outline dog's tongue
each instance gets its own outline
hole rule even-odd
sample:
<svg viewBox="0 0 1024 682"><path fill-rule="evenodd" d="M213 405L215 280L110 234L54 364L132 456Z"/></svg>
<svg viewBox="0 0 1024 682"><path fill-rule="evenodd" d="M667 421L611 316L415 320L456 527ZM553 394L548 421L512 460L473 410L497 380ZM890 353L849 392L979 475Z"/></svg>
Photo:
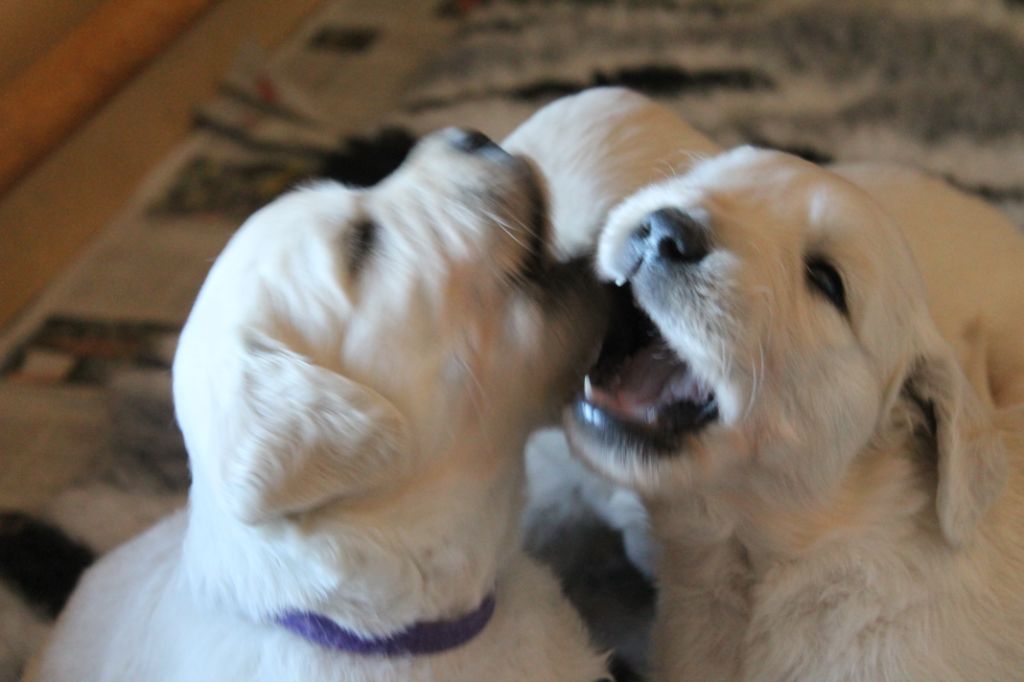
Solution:
<svg viewBox="0 0 1024 682"><path fill-rule="evenodd" d="M686 364L662 342L658 342L641 350L628 359L615 373L599 382L588 376L585 387L586 400L620 417L633 421L652 423L656 421L660 409L681 400L701 401L706 399L707 392L697 379L691 375Z"/></svg>

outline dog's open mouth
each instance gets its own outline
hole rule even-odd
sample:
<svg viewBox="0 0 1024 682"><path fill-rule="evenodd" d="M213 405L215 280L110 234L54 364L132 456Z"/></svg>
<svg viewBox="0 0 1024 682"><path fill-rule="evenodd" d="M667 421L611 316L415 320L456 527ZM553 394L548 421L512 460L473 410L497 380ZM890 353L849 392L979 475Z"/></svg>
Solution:
<svg viewBox="0 0 1024 682"><path fill-rule="evenodd" d="M631 288L627 285L616 289L612 317L598 360L585 379L584 387L573 407L574 417L585 426L607 437L631 437L658 449L674 450L683 436L697 432L719 416L713 388L670 348L654 324L634 302Z"/></svg>

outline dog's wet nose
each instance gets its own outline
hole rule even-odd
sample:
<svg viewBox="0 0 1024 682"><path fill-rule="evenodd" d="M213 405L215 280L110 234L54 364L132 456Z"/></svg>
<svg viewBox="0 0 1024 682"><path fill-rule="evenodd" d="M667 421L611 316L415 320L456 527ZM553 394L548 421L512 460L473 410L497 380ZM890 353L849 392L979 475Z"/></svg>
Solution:
<svg viewBox="0 0 1024 682"><path fill-rule="evenodd" d="M448 136L449 141L455 148L465 152L471 153L483 150L499 149L497 145L487 136L481 132L476 130L457 128L452 128Z"/></svg>
<svg viewBox="0 0 1024 682"><path fill-rule="evenodd" d="M675 208L663 208L650 213L630 237L635 250L648 253L664 261L681 264L690 264L698 262L708 255L711 247L707 232L694 218Z"/></svg>

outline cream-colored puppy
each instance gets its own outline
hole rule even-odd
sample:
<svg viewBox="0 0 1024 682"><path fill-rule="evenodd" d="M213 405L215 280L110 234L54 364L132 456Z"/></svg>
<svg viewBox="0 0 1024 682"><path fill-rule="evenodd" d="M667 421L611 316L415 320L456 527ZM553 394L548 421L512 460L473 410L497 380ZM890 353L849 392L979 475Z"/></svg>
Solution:
<svg viewBox="0 0 1024 682"><path fill-rule="evenodd" d="M1011 410L993 417L934 323L921 277L897 220L864 191L839 175L782 153L741 148L700 163L688 174L642 189L614 210L599 240L599 274L624 286L624 320L613 324L603 352L567 419L570 440L582 458L610 478L642 493L660 546L657 568L660 590L651 670L658 680L973 680L1015 680L1024 666L1024 480L1020 475L1022 414Z"/></svg>
<svg viewBox="0 0 1024 682"><path fill-rule="evenodd" d="M451 129L425 139L398 171L377 186L361 191L326 182L287 195L256 214L241 228L212 268L183 332L174 367L175 404L190 456L193 478L189 507L103 559L86 574L29 675L32 680L80 682L319 681L596 680L604 666L552 576L516 550L523 444L527 434L566 392L598 324L584 268L550 263L543 192L530 165L479 135Z"/></svg>

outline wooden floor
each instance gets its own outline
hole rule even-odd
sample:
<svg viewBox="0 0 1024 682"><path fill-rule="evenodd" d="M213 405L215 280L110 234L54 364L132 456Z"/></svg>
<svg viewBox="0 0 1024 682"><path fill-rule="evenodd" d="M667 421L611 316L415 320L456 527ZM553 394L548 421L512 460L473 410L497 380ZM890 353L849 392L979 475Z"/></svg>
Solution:
<svg viewBox="0 0 1024 682"><path fill-rule="evenodd" d="M8 324L114 215L132 193L139 180L187 133L194 105L210 96L241 45L250 41L269 48L284 39L323 0L221 0L60 146L0 199L0 325Z"/></svg>

